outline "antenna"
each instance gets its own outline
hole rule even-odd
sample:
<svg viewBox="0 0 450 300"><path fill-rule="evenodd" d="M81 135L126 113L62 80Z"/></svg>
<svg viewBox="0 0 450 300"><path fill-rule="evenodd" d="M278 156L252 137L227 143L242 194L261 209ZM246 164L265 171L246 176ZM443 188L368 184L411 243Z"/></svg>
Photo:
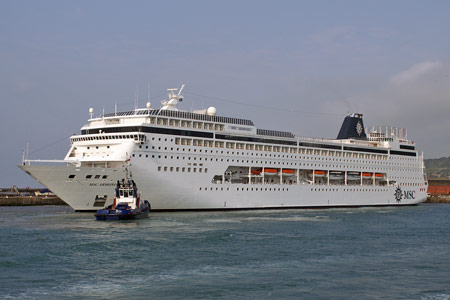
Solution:
<svg viewBox="0 0 450 300"><path fill-rule="evenodd" d="M185 84L183 82L182 85L177 95L177 99L179 97L181 93L184 88Z"/></svg>
<svg viewBox="0 0 450 300"><path fill-rule="evenodd" d="M135 101L135 111L138 107L138 100L139 94L138 85L136 85Z"/></svg>

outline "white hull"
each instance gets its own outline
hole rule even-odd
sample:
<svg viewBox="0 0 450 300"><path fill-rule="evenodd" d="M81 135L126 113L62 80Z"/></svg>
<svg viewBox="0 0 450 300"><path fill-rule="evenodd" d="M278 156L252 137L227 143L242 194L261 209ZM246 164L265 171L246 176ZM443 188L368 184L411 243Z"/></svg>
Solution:
<svg viewBox="0 0 450 300"><path fill-rule="evenodd" d="M200 210L209 209L213 210L234 209L277 208L326 207L402 205L412 205L420 203L426 200L426 192L421 192L419 188L410 188L414 193L414 199L403 199L398 202L395 197L395 188L391 186L367 186L351 185L347 186L331 185L289 184L278 185L266 184L211 184L211 175L207 174L192 176L180 173L168 173L163 176L155 172L148 172L148 166L144 165L132 164L131 169L133 177L140 189L143 198L150 202L153 210ZM106 206L113 203L115 181L123 179L125 175L124 169L61 166L47 166L28 165L19 167L29 173L42 184L50 189L64 201L77 211L91 211L99 208L94 206L95 198L107 195ZM83 178L88 174L95 174L108 175L108 180L66 180L70 174L77 174L76 178Z"/></svg>

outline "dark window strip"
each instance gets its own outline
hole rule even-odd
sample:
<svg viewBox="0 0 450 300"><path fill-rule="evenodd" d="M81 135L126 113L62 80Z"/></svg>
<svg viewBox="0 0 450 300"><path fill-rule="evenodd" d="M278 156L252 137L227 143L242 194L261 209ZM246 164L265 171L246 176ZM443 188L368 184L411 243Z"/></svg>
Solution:
<svg viewBox="0 0 450 300"><path fill-rule="evenodd" d="M391 150L390 153L392 155L396 155L409 156L413 156L415 157L417 155L416 152L409 152L401 151Z"/></svg>
<svg viewBox="0 0 450 300"><path fill-rule="evenodd" d="M104 114L103 117L118 117L122 116L135 115L149 115L165 117L185 118L186 119L206 121L213 122L227 123L241 125L254 126L254 124L251 120L235 118L218 116L213 116L181 111L162 110L156 109L149 109L151 110L128 111L124 112L110 113Z"/></svg>
<svg viewBox="0 0 450 300"><path fill-rule="evenodd" d="M301 147L307 147L320 148L327 149L342 150L342 147L339 145L330 145L322 144L312 143L300 142L299 145Z"/></svg>
<svg viewBox="0 0 450 300"><path fill-rule="evenodd" d="M263 129L257 129L257 133L258 135L271 136L286 138L295 138L295 135L289 132L279 131Z"/></svg>
<svg viewBox="0 0 450 300"><path fill-rule="evenodd" d="M296 141L276 140L272 139L256 138L252 137L236 136L217 134L216 135L216 139L231 140L248 142L263 143L286 145L296 146L297 142Z"/></svg>
<svg viewBox="0 0 450 300"><path fill-rule="evenodd" d="M213 138L213 133L205 132L201 132L186 130L173 129L153 127L141 126L131 126L129 127L117 127L101 128L86 130L82 130L82 135L91 134L97 134L101 132L104 133L128 132L140 132L161 134L174 135L185 136L200 137L209 138Z"/></svg>
<svg viewBox="0 0 450 300"><path fill-rule="evenodd" d="M415 146L404 145L400 145L400 149L411 150L415 150Z"/></svg>
<svg viewBox="0 0 450 300"><path fill-rule="evenodd" d="M350 147L344 146L344 150L360 152L372 153L383 154L388 154L388 152L387 150L373 149L366 148Z"/></svg>

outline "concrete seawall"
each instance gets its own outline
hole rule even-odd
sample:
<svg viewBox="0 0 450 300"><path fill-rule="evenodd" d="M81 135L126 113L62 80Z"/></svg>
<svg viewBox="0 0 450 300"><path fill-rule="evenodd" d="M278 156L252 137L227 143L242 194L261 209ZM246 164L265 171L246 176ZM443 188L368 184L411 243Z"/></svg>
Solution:
<svg viewBox="0 0 450 300"><path fill-rule="evenodd" d="M450 203L450 199L449 195L430 195L432 196L428 196L426 202L424 203Z"/></svg>
<svg viewBox="0 0 450 300"><path fill-rule="evenodd" d="M49 205L68 205L57 196L0 196L0 206L28 206Z"/></svg>

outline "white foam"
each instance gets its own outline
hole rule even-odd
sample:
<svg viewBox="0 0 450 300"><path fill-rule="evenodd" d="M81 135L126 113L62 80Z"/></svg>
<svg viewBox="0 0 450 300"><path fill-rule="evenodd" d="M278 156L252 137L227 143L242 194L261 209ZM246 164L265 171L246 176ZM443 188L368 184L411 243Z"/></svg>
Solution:
<svg viewBox="0 0 450 300"><path fill-rule="evenodd" d="M262 221L260 220L269 221L280 221L299 222L313 222L330 221L329 217L325 216L315 216L311 217L303 216L292 216L290 217L250 217L245 219L245 220L252 221Z"/></svg>
<svg viewBox="0 0 450 300"><path fill-rule="evenodd" d="M450 293L440 293L438 294L422 296L420 299L423 300L450 300Z"/></svg>

